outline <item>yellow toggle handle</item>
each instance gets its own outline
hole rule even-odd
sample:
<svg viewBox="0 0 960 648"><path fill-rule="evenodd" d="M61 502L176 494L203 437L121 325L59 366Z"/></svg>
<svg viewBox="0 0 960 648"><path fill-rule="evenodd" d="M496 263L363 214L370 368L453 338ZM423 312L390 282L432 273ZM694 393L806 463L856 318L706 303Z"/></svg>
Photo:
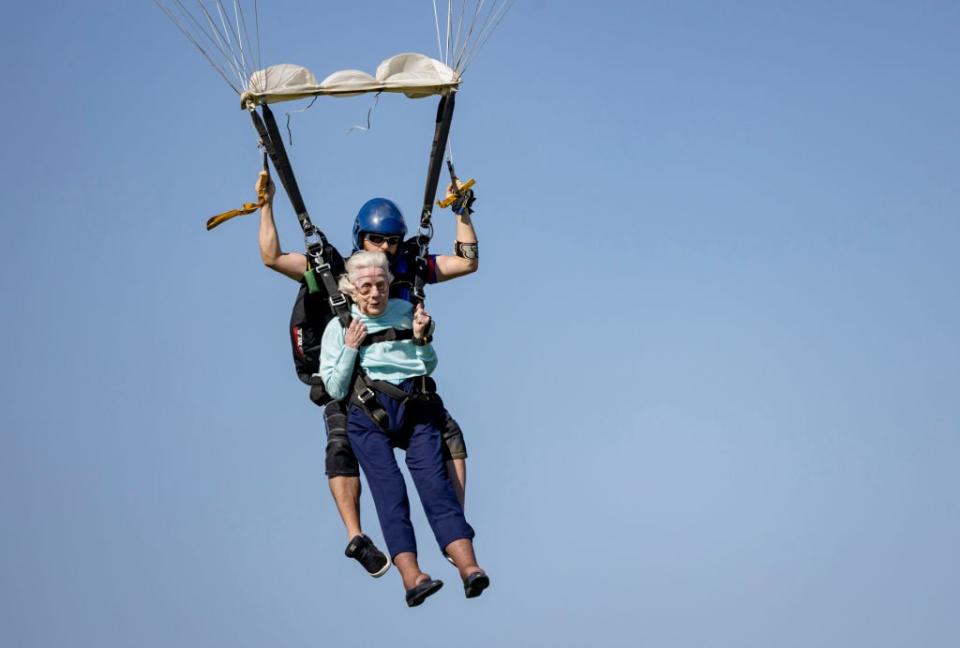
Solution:
<svg viewBox="0 0 960 648"><path fill-rule="evenodd" d="M445 199L437 203L440 208L445 208L453 204L457 200L459 199L462 192L469 190L476 183L475 179L469 179L464 183L453 193L447 195Z"/></svg>
<svg viewBox="0 0 960 648"><path fill-rule="evenodd" d="M265 170L260 172L256 186L258 197L258 203L244 203L241 208L227 211L211 217L206 223L206 229L209 231L226 221L238 216L245 215L252 213L264 205L266 201L266 192L270 179L269 172Z"/></svg>

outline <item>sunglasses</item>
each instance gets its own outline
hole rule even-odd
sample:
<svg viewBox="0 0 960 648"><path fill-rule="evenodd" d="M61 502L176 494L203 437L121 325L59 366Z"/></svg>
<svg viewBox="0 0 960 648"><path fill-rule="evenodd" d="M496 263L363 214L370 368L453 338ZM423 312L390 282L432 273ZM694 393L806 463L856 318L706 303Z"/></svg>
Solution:
<svg viewBox="0 0 960 648"><path fill-rule="evenodd" d="M374 245L380 245L385 242L388 245L398 245L402 240L402 236L398 235L386 236L371 233L369 234L365 234L365 239Z"/></svg>

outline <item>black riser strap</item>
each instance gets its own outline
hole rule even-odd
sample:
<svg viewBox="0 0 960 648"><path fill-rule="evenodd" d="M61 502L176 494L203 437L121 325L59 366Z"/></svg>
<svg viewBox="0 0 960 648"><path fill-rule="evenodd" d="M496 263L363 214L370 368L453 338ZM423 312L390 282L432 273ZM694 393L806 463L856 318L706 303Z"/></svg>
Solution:
<svg viewBox="0 0 960 648"><path fill-rule="evenodd" d="M272 149L271 157L294 209L299 218L307 212L306 208L295 177L273 114L268 105L263 104L261 108L267 132L268 132Z"/></svg>
<svg viewBox="0 0 960 648"><path fill-rule="evenodd" d="M443 158L447 143L455 102L456 91L442 97L438 106L434 138L431 149L421 217L421 225L426 226L429 222L435 198L441 170Z"/></svg>

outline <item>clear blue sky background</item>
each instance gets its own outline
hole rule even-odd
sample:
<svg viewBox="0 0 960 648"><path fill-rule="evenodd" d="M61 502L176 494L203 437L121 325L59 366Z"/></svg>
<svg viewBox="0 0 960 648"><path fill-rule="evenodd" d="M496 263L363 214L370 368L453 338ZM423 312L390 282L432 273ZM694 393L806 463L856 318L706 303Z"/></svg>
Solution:
<svg viewBox="0 0 960 648"><path fill-rule="evenodd" d="M0 412L0 644L13 647L514 646L944 647L960 645L960 343L960 125L960 7L954 2L555 2L520 0L467 72L452 136L459 171L478 179L481 272L430 291L445 399L466 430L471 456L467 511L494 587L479 600L466 601L416 509L423 565L448 586L420 609L407 610L396 572L374 581L341 555L346 540L325 486L322 420L292 372L285 329L296 285L259 264L253 215L205 233L205 218L250 199L260 160L253 131L236 98L151 2L4 3L1 52L9 73L3 106L2 405ZM387 195L417 214L436 101L383 97L370 133L344 133L365 119L371 98L322 102L293 117L293 161L315 221L344 249L357 206L373 195ZM340 68L374 69L379 60L401 51L437 52L430 2L284 2L262 2L264 59L308 65L321 77ZM296 220L281 195L277 214L285 249L301 248ZM450 250L453 234L449 214L440 213L435 247ZM371 502L364 497L367 529L380 540Z"/></svg>

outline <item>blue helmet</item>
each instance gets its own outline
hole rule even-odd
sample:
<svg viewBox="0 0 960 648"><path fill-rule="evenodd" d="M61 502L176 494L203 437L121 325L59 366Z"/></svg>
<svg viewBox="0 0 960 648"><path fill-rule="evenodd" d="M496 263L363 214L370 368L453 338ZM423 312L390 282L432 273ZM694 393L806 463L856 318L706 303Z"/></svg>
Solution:
<svg viewBox="0 0 960 648"><path fill-rule="evenodd" d="M353 232L354 251L362 249L362 236L366 233L373 233L385 235L400 235L402 239L406 236L407 228L402 213L394 202L384 198L373 198L365 203L360 209L355 221Z"/></svg>

